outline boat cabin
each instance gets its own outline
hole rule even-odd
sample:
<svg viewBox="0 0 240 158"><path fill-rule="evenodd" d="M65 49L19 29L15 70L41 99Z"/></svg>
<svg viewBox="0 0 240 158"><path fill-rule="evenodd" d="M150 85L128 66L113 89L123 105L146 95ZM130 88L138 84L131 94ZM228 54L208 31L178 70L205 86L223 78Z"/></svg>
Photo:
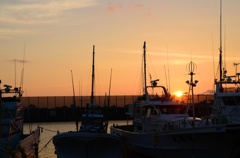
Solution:
<svg viewBox="0 0 240 158"><path fill-rule="evenodd" d="M240 87L239 73L235 73L237 74L234 76L223 76L225 77L221 80L223 81L215 81L216 90L214 95L215 95L214 107L213 108L212 114L215 115L224 115L229 121L237 123L240 123L240 90L239 85Z"/></svg>
<svg viewBox="0 0 240 158"><path fill-rule="evenodd" d="M1 89L0 91L0 95L1 101L0 99L1 104L0 108L1 114L1 136L9 136L19 132L19 131L22 132L23 130L23 107L20 103L21 92L21 88L12 88L12 86L8 85L4 85L4 89Z"/></svg>
<svg viewBox="0 0 240 158"><path fill-rule="evenodd" d="M80 132L95 132L106 133L107 131L108 123L105 116L105 111L102 107L94 105L95 106L90 106L89 108L88 104L83 114L82 115L82 121L80 128Z"/></svg>

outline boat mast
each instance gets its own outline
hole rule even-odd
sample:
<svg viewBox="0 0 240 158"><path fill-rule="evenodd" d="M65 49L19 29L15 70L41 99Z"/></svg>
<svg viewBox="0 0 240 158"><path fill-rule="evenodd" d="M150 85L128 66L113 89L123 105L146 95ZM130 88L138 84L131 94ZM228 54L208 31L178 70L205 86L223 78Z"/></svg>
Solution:
<svg viewBox="0 0 240 158"><path fill-rule="evenodd" d="M223 79L222 76L222 0L220 0L220 45L219 52L220 50L219 59L219 63L220 75L219 73L220 77L220 81L221 83ZM220 88L222 88L222 84L220 84Z"/></svg>
<svg viewBox="0 0 240 158"><path fill-rule="evenodd" d="M144 41L143 49L144 61L144 92L145 94L143 95L147 95L147 92L146 85L147 87L146 82L146 41Z"/></svg>
<svg viewBox="0 0 240 158"><path fill-rule="evenodd" d="M1 79L0 82L0 120L2 123L2 116L3 112L2 111L3 107L2 94ZM1 138L3 133L1 132L3 132L2 129L3 126L1 122L0 127L0 136Z"/></svg>
<svg viewBox="0 0 240 158"><path fill-rule="evenodd" d="M198 80L193 81L193 76L195 75L194 71L196 70L197 66L194 62L191 61L188 65L188 66L187 68L189 72L188 75L190 75L190 80L187 80L186 82L189 86L189 95L191 92L191 102L193 109L193 124L195 120L195 112L194 97L194 87L196 87L196 85L198 82Z"/></svg>
<svg viewBox="0 0 240 158"><path fill-rule="evenodd" d="M108 99L108 108L109 110L110 102L110 93L111 87L112 73L112 69L111 67L110 78L109 88Z"/></svg>
<svg viewBox="0 0 240 158"><path fill-rule="evenodd" d="M26 41L24 44L24 49L23 62L22 60L23 64L23 68L22 69L21 76L20 89L21 87L23 91L23 85L24 75L24 71L25 57L25 47L26 43L25 45Z"/></svg>
<svg viewBox="0 0 240 158"><path fill-rule="evenodd" d="M73 76L72 69L71 71L72 84L73 92L73 105L75 109L75 117L76 131L78 131L78 116L76 104L75 93L74 85Z"/></svg>
<svg viewBox="0 0 240 158"><path fill-rule="evenodd" d="M94 98L94 76L95 78L94 73L95 75L94 68L94 63L95 49L95 45L93 45L93 54L92 67L92 81L91 94L90 100L91 106L93 106Z"/></svg>

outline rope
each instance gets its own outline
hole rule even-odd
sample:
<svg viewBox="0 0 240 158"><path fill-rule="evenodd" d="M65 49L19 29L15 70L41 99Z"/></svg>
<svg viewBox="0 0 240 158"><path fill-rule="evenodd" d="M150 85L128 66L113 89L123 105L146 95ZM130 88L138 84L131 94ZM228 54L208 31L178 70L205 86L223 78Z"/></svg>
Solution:
<svg viewBox="0 0 240 158"><path fill-rule="evenodd" d="M39 153L45 148L46 148L48 144L52 141L53 137L37 152ZM59 133L59 131L56 131L48 129L41 127L39 127L43 130L45 130L51 132Z"/></svg>
<svg viewBox="0 0 240 158"><path fill-rule="evenodd" d="M46 148L48 144L52 141L53 137L44 145L45 146L41 148L38 152L39 153L45 148Z"/></svg>
<svg viewBox="0 0 240 158"><path fill-rule="evenodd" d="M59 130L56 131L48 129L41 127L40 128L42 129L50 132L54 132L57 133L58 131Z"/></svg>

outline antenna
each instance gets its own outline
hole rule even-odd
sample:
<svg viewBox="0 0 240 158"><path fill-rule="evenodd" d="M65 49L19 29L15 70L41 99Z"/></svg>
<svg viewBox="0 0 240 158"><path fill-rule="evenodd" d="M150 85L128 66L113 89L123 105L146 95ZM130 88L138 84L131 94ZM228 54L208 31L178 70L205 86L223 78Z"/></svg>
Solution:
<svg viewBox="0 0 240 158"><path fill-rule="evenodd" d="M23 61L23 66L21 74L21 79L20 86L23 90L23 84L24 76L24 72L25 58L25 48L26 42L24 42L24 50L23 59L22 63Z"/></svg>
<svg viewBox="0 0 240 158"><path fill-rule="evenodd" d="M220 45L219 52L220 50L219 59L219 64L220 68L219 66L220 70L220 83L223 79L222 78L222 0L220 0Z"/></svg>
<svg viewBox="0 0 240 158"><path fill-rule="evenodd" d="M186 82L189 86L189 95L191 91L192 99L191 97L191 101L193 108L193 119L195 122L195 114L194 99L194 93L193 89L196 85L198 82L198 80L193 81L193 75L195 75L194 71L195 71L197 67L195 63L191 61L188 65L188 69L189 73L188 75L190 75L191 79L190 77L190 82L188 79Z"/></svg>
<svg viewBox="0 0 240 158"><path fill-rule="evenodd" d="M152 79L151 72L150 74L149 72L150 81L151 83Z"/></svg>
<svg viewBox="0 0 240 158"><path fill-rule="evenodd" d="M164 64L165 77L166 79L166 85L168 90L169 90L168 87L168 81L166 73L166 68Z"/></svg>
<svg viewBox="0 0 240 158"><path fill-rule="evenodd" d="M71 71L72 84L73 92L73 102L74 108L76 108L76 105L75 94L74 84L73 77L72 69ZM77 117L78 119L77 110L75 109L76 111L75 112L76 117L75 115L76 123L76 131L78 131L78 121Z"/></svg>
<svg viewBox="0 0 240 158"><path fill-rule="evenodd" d="M112 69L111 67L110 77L109 90L108 103L108 109L110 105L110 93L111 87L112 73Z"/></svg>
<svg viewBox="0 0 240 158"><path fill-rule="evenodd" d="M79 80L79 91L80 101L80 105L82 109L82 77L81 79L81 83Z"/></svg>
<svg viewBox="0 0 240 158"><path fill-rule="evenodd" d="M95 75L94 77L95 73L94 64L95 48L95 45L93 45L93 53L92 51L93 55L92 66L92 81L91 94L90 102L93 107L94 95L94 81L95 77L94 79Z"/></svg>
<svg viewBox="0 0 240 158"><path fill-rule="evenodd" d="M76 105L75 96L75 91L74 87L73 74L71 69L71 75L72 81L73 95L73 101L74 105Z"/></svg>
<svg viewBox="0 0 240 158"><path fill-rule="evenodd" d="M227 71L226 60L226 25L224 28L224 67Z"/></svg>
<svg viewBox="0 0 240 158"><path fill-rule="evenodd" d="M167 87L169 88L168 91L170 91L170 76L169 67L169 61L168 50L168 46L167 49L167 60L168 74L168 86Z"/></svg>
<svg viewBox="0 0 240 158"><path fill-rule="evenodd" d="M146 83L146 41L144 41L143 49L144 59L144 94L145 96L147 94L146 90L147 92L146 88L147 84Z"/></svg>
<svg viewBox="0 0 240 158"><path fill-rule="evenodd" d="M232 64L235 66L235 75L237 75L237 67L240 63L236 63Z"/></svg>
<svg viewBox="0 0 240 158"><path fill-rule="evenodd" d="M213 37L213 33L212 35L212 46L213 60L213 80L214 82L216 78L215 69L215 65L214 62L215 64L214 55L214 48ZM213 90L214 88L214 83L213 85Z"/></svg>
<svg viewBox="0 0 240 158"><path fill-rule="evenodd" d="M16 59L14 59L14 71L15 75L14 73L15 83L15 88L16 86Z"/></svg>

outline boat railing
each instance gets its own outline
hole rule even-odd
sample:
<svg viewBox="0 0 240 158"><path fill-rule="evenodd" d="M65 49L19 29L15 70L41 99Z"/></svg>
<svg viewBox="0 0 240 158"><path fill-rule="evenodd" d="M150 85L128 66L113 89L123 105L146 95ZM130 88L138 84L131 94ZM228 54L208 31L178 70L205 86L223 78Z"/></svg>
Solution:
<svg viewBox="0 0 240 158"><path fill-rule="evenodd" d="M236 113L238 114L230 114L226 115L220 114L215 115L207 116L201 119L201 121L196 125L200 127L204 126L217 125L222 125L227 124L225 125L236 124L240 124L240 113Z"/></svg>
<svg viewBox="0 0 240 158"><path fill-rule="evenodd" d="M193 127L195 123L193 123L193 120L185 119L182 119L178 120L171 121L163 120L152 120L150 123L149 127L145 129L146 132L146 129L149 131L157 131L155 132L166 131L174 130L178 129L187 128Z"/></svg>

